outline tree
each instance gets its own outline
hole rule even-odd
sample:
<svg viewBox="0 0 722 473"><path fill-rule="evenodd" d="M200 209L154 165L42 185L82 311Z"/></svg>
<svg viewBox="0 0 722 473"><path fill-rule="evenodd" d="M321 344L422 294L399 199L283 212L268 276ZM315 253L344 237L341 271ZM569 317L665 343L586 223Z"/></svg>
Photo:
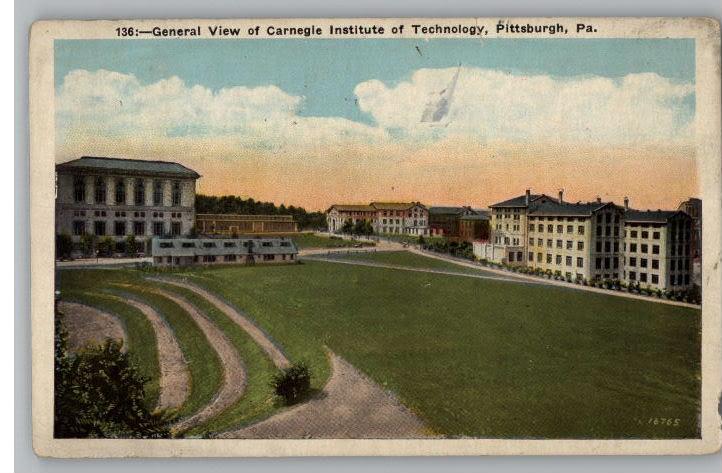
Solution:
<svg viewBox="0 0 722 473"><path fill-rule="evenodd" d="M82 234L80 242L80 247L83 255L88 256L95 256L96 247L97 243L97 236L88 234Z"/></svg>
<svg viewBox="0 0 722 473"><path fill-rule="evenodd" d="M343 233L350 234L352 233L354 229L354 225L353 221L349 217L344 223L341 228L341 232Z"/></svg>
<svg viewBox="0 0 722 473"><path fill-rule="evenodd" d="M127 256L135 256L138 252L138 245L134 235L127 235L125 243L125 251Z"/></svg>
<svg viewBox="0 0 722 473"><path fill-rule="evenodd" d="M104 256L108 257L112 255L115 249L115 244L114 240L110 237L105 237L98 242L97 247L98 253L100 256Z"/></svg>
<svg viewBox="0 0 722 473"><path fill-rule="evenodd" d="M72 238L67 234L62 234L56 235L56 259L69 259L71 256L73 245Z"/></svg>
<svg viewBox="0 0 722 473"><path fill-rule="evenodd" d="M121 351L122 343L108 339L103 345L87 347L74 355L67 352L67 333L60 313L56 312L55 325L54 434L55 438L166 438L170 436L167 415L163 412L151 413L146 406L144 384L149 380L140 375L129 354Z"/></svg>
<svg viewBox="0 0 722 473"><path fill-rule="evenodd" d="M310 390L310 382L311 376L310 371L306 365L302 363L295 363L287 368L282 370L275 375L271 383L271 385L276 395L282 398L289 405L297 402L303 398Z"/></svg>

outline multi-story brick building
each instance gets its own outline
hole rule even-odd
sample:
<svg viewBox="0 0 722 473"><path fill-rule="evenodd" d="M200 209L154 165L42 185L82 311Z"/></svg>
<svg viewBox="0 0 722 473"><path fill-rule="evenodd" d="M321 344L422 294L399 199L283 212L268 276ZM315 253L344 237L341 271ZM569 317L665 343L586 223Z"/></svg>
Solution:
<svg viewBox="0 0 722 473"><path fill-rule="evenodd" d="M78 242L82 236L88 234L100 237L111 237L118 242L133 234L142 243L154 236L181 236L189 234L195 224L195 187L199 174L183 165L173 162L97 157L87 156L56 165L57 176L55 226L56 234L69 234L74 242Z"/></svg>
<svg viewBox="0 0 722 473"><path fill-rule="evenodd" d="M370 223L375 233L380 234L401 234L423 236L427 236L429 232L428 220L429 216L427 207L418 202L399 203L391 202L373 202L367 205L356 205L336 204L331 206L327 211L327 223L329 231L333 233L339 233L348 220L354 225L359 221L365 221Z"/></svg>
<svg viewBox="0 0 722 473"><path fill-rule="evenodd" d="M453 241L466 241L470 242L478 240L486 240L489 236L489 214L487 211L474 209L469 206L435 206L429 208L429 220L430 234L433 236L442 236Z"/></svg>
<svg viewBox="0 0 722 473"><path fill-rule="evenodd" d="M196 229L199 234L208 235L214 235L235 236L249 234L264 234L293 233L298 232L298 224L294 219L292 215L250 215L228 214L196 214Z"/></svg>
<svg viewBox="0 0 722 473"><path fill-rule="evenodd" d="M683 211L643 211L630 209L625 212L624 270L623 277L628 284L638 284L643 287L673 291L687 290L694 284L692 247L693 237L693 219Z"/></svg>

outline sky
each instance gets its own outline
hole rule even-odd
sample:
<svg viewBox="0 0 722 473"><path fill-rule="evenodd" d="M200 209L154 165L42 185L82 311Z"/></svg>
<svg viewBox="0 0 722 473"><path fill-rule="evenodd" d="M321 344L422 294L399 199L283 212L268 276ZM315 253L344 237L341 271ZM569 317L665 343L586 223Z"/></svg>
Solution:
<svg viewBox="0 0 722 473"><path fill-rule="evenodd" d="M200 172L199 192L210 194L232 194L321 209L337 202L367 202L373 200L416 200L431 205L467 204L482 207L529 189L553 194L562 187L570 200L591 200L598 196L620 202L626 194L638 208L675 208L680 201L698 193L694 147L694 40L587 39L283 40L64 40L55 42L56 146L58 163L87 154L178 161ZM457 70L459 75L447 116L438 124L420 122L425 106L446 88Z"/></svg>

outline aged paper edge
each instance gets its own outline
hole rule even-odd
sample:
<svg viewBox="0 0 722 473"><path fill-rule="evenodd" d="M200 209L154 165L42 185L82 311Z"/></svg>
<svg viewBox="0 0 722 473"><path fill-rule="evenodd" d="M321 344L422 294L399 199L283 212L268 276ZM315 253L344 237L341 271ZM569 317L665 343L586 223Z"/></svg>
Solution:
<svg viewBox="0 0 722 473"><path fill-rule="evenodd" d="M386 19L142 20L114 21L39 21L32 26L30 44L30 178L32 405L33 447L37 455L52 457L234 457L340 456L522 455L703 454L717 452L722 442L718 404L720 400L721 329L720 298L721 292L719 263L721 255L720 224L722 213L720 139L720 25L718 20L706 18L499 18L415 19ZM114 28L131 24L139 26L184 27L222 24L248 28L253 25L326 26L331 23L373 24L391 27L400 23L424 22L445 25L482 23L491 25L506 20L539 24L559 21L571 25L578 22L595 24L599 32L594 34L576 34L571 27L567 38L692 38L696 40L696 142L703 212L703 242L702 385L701 438L677 440L517 440L495 439L363 440L334 439L330 440L73 440L53 438L53 344L54 234L48 231L54 219L54 121L53 40L58 39L116 39ZM406 33L392 37L423 39L423 36ZM523 38L549 37L531 34ZM486 39L501 37L491 33Z"/></svg>

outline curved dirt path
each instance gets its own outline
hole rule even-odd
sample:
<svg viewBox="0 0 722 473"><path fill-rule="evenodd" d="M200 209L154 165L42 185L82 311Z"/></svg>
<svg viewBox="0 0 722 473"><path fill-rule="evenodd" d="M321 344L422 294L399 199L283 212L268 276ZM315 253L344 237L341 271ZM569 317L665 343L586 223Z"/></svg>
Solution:
<svg viewBox="0 0 722 473"><path fill-rule="evenodd" d="M210 403L194 414L176 423L173 427L174 432L182 432L201 424L217 415L230 406L241 397L245 390L246 382L246 375L243 363L238 353L223 332L193 305L180 296L158 288L153 288L152 291L178 304L197 324L219 356L223 370L223 383L216 396Z"/></svg>
<svg viewBox="0 0 722 473"><path fill-rule="evenodd" d="M148 319L155 333L160 374L159 385L159 395L156 409L176 408L181 406L187 398L190 390L190 381L189 372L182 352L172 330L156 310L144 303L130 298L124 298L116 296L110 296L137 309Z"/></svg>
<svg viewBox="0 0 722 473"><path fill-rule="evenodd" d="M64 315L64 324L68 334L67 349L72 352L76 352L88 345L100 345L108 338L123 341L121 351L127 351L127 337L122 323L113 315L90 306L73 302L59 301L59 309Z"/></svg>
<svg viewBox="0 0 722 473"><path fill-rule="evenodd" d="M310 400L304 403L281 412L263 421L240 429L219 434L217 438L240 439L269 439L282 438L291 439L306 438L345 439L392 438L420 438L429 436L422 421L405 407L390 393L379 386L357 370L350 364L335 354L330 354L332 372L331 377L321 393Z"/></svg>
<svg viewBox="0 0 722 473"><path fill-rule="evenodd" d="M148 278L156 281L173 285L187 289L204 298L227 316L246 332L265 352L273 362L275 366L282 369L290 366L290 362L285 355L268 336L264 331L233 307L214 294L197 285L183 281L164 278Z"/></svg>

